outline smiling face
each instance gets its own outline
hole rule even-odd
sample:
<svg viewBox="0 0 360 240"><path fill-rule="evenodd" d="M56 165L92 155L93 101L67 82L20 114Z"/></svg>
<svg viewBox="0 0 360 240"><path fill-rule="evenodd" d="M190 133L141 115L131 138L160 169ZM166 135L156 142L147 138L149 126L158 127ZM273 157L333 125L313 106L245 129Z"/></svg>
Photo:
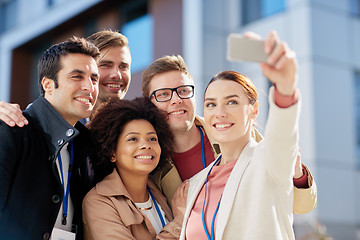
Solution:
<svg viewBox="0 0 360 240"><path fill-rule="evenodd" d="M98 61L99 73L100 73L99 96L99 102L103 102L107 101L111 97L115 97L123 99L129 87L131 79L130 67L131 63L131 57L129 47L125 46L123 47L120 46L116 47L106 47L100 51L101 55Z"/></svg>
<svg viewBox="0 0 360 240"><path fill-rule="evenodd" d="M195 97L187 99L181 99L174 91L171 100L164 102L157 102L153 96L151 99L152 103L158 108L166 112L168 116L167 121L172 132L184 131L188 131L193 125L195 117ZM165 88L175 88L184 85L193 85L193 80L186 75L179 71L175 70L157 74L153 76L149 85L149 94L158 89Z"/></svg>
<svg viewBox="0 0 360 240"><path fill-rule="evenodd" d="M246 144L250 139L251 133L251 129L256 119L258 106L257 102L254 104L250 104L250 101L241 85L234 81L220 79L211 83L208 87L205 93L204 108L204 117L207 133L219 143L234 142L240 141Z"/></svg>
<svg viewBox="0 0 360 240"><path fill-rule="evenodd" d="M115 155L116 162L116 166L121 176L124 176L124 174L141 175L148 175L151 171L155 169L159 162L161 150L158 140L157 134L154 128L151 123L143 119L139 119L137 120L133 120L127 123L118 139Z"/></svg>
<svg viewBox="0 0 360 240"><path fill-rule="evenodd" d="M58 87L56 88L53 80L44 77L42 81L42 85L45 92L44 96L61 115L68 122L73 125L79 120L83 118L89 117L93 110L98 94L98 83L99 77L97 65L93 57L84 54L76 53L72 53L61 57L60 62L61 68L57 75Z"/></svg>

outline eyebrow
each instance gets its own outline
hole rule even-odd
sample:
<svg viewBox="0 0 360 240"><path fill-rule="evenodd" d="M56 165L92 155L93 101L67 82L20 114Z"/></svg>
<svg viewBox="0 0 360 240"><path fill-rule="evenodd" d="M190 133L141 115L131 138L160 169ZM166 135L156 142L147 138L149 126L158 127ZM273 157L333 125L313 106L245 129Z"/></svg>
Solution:
<svg viewBox="0 0 360 240"><path fill-rule="evenodd" d="M71 71L68 75L75 74L85 74L85 72L81 70L77 69L75 69ZM100 77L99 73L92 73L91 76L96 77Z"/></svg>
<svg viewBox="0 0 360 240"><path fill-rule="evenodd" d="M138 132L129 132L129 133L125 135L125 137L132 134L139 135L141 134ZM150 135L155 134L156 136L156 132L149 132L147 133L146 134L146 135Z"/></svg>
<svg viewBox="0 0 360 240"><path fill-rule="evenodd" d="M239 98L241 97L236 94L232 94L234 95L230 95L223 98L226 99L227 99L235 97ZM213 101L216 99L214 98L205 98L204 101Z"/></svg>
<svg viewBox="0 0 360 240"><path fill-rule="evenodd" d="M113 61L109 60L99 60L99 63L113 63Z"/></svg>
<svg viewBox="0 0 360 240"><path fill-rule="evenodd" d="M76 73L81 74L85 74L85 72L81 70L77 69L72 70L69 74L73 74Z"/></svg>
<svg viewBox="0 0 360 240"><path fill-rule="evenodd" d="M98 61L98 64L109 63L114 64L114 61L110 60L102 60L102 59ZM130 66L130 63L125 61L121 61L121 64L126 64L124 65Z"/></svg>
<svg viewBox="0 0 360 240"><path fill-rule="evenodd" d="M240 96L236 94L231 95L227 96L223 99L227 99L235 97L240 98Z"/></svg>

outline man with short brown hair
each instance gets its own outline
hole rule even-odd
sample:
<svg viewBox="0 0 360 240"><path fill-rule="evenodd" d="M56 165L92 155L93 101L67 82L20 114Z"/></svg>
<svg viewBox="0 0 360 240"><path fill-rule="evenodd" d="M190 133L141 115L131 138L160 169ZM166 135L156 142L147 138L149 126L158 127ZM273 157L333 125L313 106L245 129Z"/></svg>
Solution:
<svg viewBox="0 0 360 240"><path fill-rule="evenodd" d="M97 100L99 75L95 59L100 55L98 49L91 43L82 38L73 38L51 47L40 58L38 68L41 94L24 113L30 124L23 127L10 127L0 120L0 225L1 239L9 240L26 239L57 239L65 235L67 239L82 239L82 215L81 206L83 198L91 186L88 178L86 160L90 150L92 149L88 131L81 123L76 122L90 116Z"/></svg>

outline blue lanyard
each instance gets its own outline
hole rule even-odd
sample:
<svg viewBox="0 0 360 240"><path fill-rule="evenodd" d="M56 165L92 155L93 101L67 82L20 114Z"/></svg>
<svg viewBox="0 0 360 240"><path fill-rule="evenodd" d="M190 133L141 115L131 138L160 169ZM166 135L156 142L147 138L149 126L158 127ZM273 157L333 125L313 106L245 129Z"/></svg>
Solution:
<svg viewBox="0 0 360 240"><path fill-rule="evenodd" d="M207 191L207 186L208 178L214 166L220 161L221 157L221 154L218 158L210 169L210 170L207 175L205 185L205 193L203 205L202 210L202 221L204 230L207 236L208 240L213 240L214 238L214 226L216 215L217 215L221 200L222 196L222 194L220 198L213 216L211 226L211 234L210 236L206 226L205 217L205 207Z"/></svg>
<svg viewBox="0 0 360 240"><path fill-rule="evenodd" d="M201 138L201 143L202 159L203 169L207 168L206 167L205 156L204 141L204 136L202 131L200 127L201 126L197 126L197 127L199 130Z"/></svg>
<svg viewBox="0 0 360 240"><path fill-rule="evenodd" d="M61 175L63 191L63 215L62 224L65 225L67 224L67 219L66 221L68 208L68 203L70 188L70 182L72 170L73 158L73 142L71 141L69 142L70 154L70 160L68 173L67 186L65 191L64 180L62 164L62 161L60 152L59 151L58 157Z"/></svg>
<svg viewBox="0 0 360 240"><path fill-rule="evenodd" d="M154 204L154 205L159 217L162 224L163 229L165 226L165 221L158 205L149 187L147 185L147 189L151 197Z"/></svg>

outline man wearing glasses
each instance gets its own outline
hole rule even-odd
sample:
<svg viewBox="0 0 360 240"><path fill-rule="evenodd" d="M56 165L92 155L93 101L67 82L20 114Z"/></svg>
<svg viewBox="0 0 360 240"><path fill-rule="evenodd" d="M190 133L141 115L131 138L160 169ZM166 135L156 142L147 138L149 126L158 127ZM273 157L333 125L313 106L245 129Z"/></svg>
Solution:
<svg viewBox="0 0 360 240"><path fill-rule="evenodd" d="M185 180L190 178L207 166L215 159L220 152L218 145L209 139L203 127L203 121L201 117L195 116L194 82L181 55L173 56L165 56L156 60L143 72L142 90L143 96L147 97L160 109L165 111L168 115L168 123L171 130L174 135L174 152L171 161L160 170L153 174L152 179L162 191L170 203L176 188ZM294 193L294 213L302 214L309 212L315 208L316 204L316 186L310 172L303 164L303 168L296 169L299 179L294 179L295 188ZM252 135L258 142L263 138L256 130ZM300 157L297 164L301 165Z"/></svg>

